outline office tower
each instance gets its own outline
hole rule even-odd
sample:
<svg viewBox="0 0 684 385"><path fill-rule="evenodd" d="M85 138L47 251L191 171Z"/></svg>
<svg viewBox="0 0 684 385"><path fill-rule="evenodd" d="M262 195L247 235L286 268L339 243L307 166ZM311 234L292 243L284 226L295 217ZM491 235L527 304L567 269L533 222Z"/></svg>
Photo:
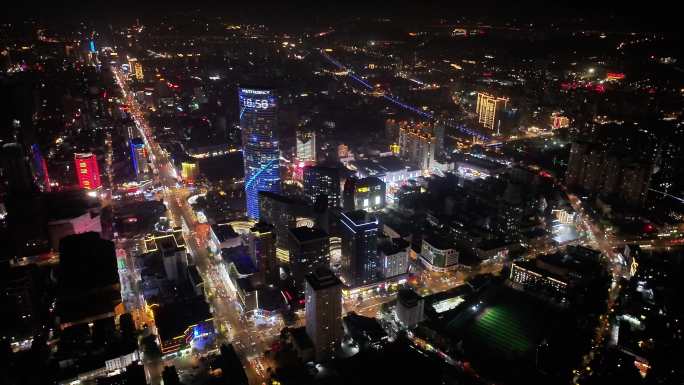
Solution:
<svg viewBox="0 0 684 385"><path fill-rule="evenodd" d="M259 220L259 191L280 192L279 147L276 133L277 125L277 98L272 90L252 88L239 88L240 126L242 130L242 137L244 164L244 180L247 205L247 213L250 218Z"/></svg>
<svg viewBox="0 0 684 385"><path fill-rule="evenodd" d="M330 242L328 234L320 228L301 227L289 229L289 236L288 243L290 267L297 287L303 290L304 286L304 279L305 275L312 273L316 267L323 266L330 267L330 259L329 250Z"/></svg>
<svg viewBox="0 0 684 385"><path fill-rule="evenodd" d="M144 141L140 138L133 138L130 143L131 151L131 157L135 173L138 178L144 177L147 171L147 160L148 156Z"/></svg>
<svg viewBox="0 0 684 385"><path fill-rule="evenodd" d="M305 307L306 333L314 344L315 360L321 362L326 361L334 357L341 341L342 335L341 312L342 308L341 297L341 289L342 285L339 279L327 267L318 267L313 273L306 276L305 295Z"/></svg>
<svg viewBox="0 0 684 385"><path fill-rule="evenodd" d="M316 136L315 131L311 130L301 129L296 131L296 156L297 160L304 162L316 162Z"/></svg>
<svg viewBox="0 0 684 385"><path fill-rule="evenodd" d="M502 115L503 111L507 108L509 98L497 97L487 93L479 92L477 100L476 111L478 115L478 122L491 131L495 131L498 135L501 129Z"/></svg>
<svg viewBox="0 0 684 385"><path fill-rule="evenodd" d="M325 196L327 200L327 207L333 208L340 206L340 170L334 167L318 166L306 166L303 173L304 194L312 205L321 200Z"/></svg>
<svg viewBox="0 0 684 385"><path fill-rule="evenodd" d="M424 306L423 298L421 297L411 289L406 288L400 290L397 297L397 307L396 309L397 317L402 324L407 328L411 328L423 320Z"/></svg>
<svg viewBox="0 0 684 385"><path fill-rule="evenodd" d="M302 201L271 192L263 191L258 192L259 212L259 217L261 221L274 225L276 237L276 247L279 258L286 260L288 253L288 232L290 227L298 227L305 224L310 223L313 216L313 211L311 207Z"/></svg>
<svg viewBox="0 0 684 385"><path fill-rule="evenodd" d="M346 211L362 210L371 211L375 211L380 210L385 207L386 199L386 186L383 181L376 177L369 177L360 179L350 178L345 181L343 198L344 198L343 206Z"/></svg>
<svg viewBox="0 0 684 385"><path fill-rule="evenodd" d="M96 156L91 153L74 153L75 165L79 186L83 189L98 189L101 185L100 175Z"/></svg>
<svg viewBox="0 0 684 385"><path fill-rule="evenodd" d="M29 168L25 158L23 148L17 143L7 143L2 146L2 159L1 167L3 183L6 183L8 191L13 194L18 196L33 191L33 182Z"/></svg>
<svg viewBox="0 0 684 385"><path fill-rule="evenodd" d="M276 284L279 280L279 270L276 258L276 238L275 229L273 225L263 222L259 222L250 229L248 237L248 250L253 263L257 268L265 283L270 284Z"/></svg>
<svg viewBox="0 0 684 385"><path fill-rule="evenodd" d="M342 276L346 284L350 286L359 286L373 282L377 277L377 240L379 224L377 219L366 212L362 210L341 213L340 222L341 224L340 229L342 234L341 241L342 255L341 259L342 271Z"/></svg>
<svg viewBox="0 0 684 385"><path fill-rule="evenodd" d="M418 167L423 170L428 170L435 157L436 149L436 140L432 132L432 128L426 123L403 123L399 129L399 150L401 156Z"/></svg>

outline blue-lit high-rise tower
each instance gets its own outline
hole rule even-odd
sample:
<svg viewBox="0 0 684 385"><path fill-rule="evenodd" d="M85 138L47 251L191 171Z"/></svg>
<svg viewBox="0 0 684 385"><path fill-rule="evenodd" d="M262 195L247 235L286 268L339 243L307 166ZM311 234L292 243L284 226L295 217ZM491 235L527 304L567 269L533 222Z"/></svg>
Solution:
<svg viewBox="0 0 684 385"><path fill-rule="evenodd" d="M279 153L279 146L276 133L277 125L277 99L273 91L268 89L247 87L240 87L239 91L240 125L242 132L243 153L245 173L245 191L247 207L247 214L251 218L259 220L259 212L258 191L280 192Z"/></svg>

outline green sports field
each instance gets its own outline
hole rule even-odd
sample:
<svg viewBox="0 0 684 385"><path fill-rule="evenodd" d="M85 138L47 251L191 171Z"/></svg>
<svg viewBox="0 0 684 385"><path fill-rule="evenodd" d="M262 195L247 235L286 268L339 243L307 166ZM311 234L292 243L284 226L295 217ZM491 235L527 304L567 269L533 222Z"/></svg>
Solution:
<svg viewBox="0 0 684 385"><path fill-rule="evenodd" d="M485 359L491 358L504 359L533 355L535 347L543 337L548 325L558 321L555 312L549 310L544 304L510 288L502 287L494 290L494 294L490 296L475 308L468 307L448 321L446 325L447 332L458 340L463 339L467 350Z"/></svg>
<svg viewBox="0 0 684 385"><path fill-rule="evenodd" d="M528 321L527 317L521 314L519 310L507 305L499 305L486 308L476 319L471 327L472 336L476 339L489 350L506 356L511 355L523 355L529 352L533 345L534 334L530 328L532 325Z"/></svg>

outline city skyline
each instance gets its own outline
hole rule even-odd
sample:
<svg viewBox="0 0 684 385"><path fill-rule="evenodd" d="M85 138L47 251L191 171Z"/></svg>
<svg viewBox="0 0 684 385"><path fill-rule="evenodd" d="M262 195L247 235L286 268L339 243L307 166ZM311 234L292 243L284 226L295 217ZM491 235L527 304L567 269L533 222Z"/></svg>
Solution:
<svg viewBox="0 0 684 385"><path fill-rule="evenodd" d="M0 18L0 226L0 376L5 384L239 385L456 384L676 384L684 380L684 371L676 357L684 355L680 293L684 290L684 89L682 37L675 14L656 4L626 5L526 2L455 3L451 2L286 3L269 0L255 3L151 1L132 4L65 2L60 4L12 3Z"/></svg>

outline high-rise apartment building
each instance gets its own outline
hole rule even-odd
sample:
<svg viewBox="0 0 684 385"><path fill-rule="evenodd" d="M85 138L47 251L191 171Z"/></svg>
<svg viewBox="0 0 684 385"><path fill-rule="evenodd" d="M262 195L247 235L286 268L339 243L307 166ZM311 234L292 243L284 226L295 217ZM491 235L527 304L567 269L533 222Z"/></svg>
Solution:
<svg viewBox="0 0 684 385"><path fill-rule="evenodd" d="M305 305L306 333L314 344L315 360L321 362L334 358L341 342L343 332L341 320L342 303L341 296L342 283L327 267L320 267L315 269L313 273L306 276L305 293Z"/></svg>
<svg viewBox="0 0 684 385"><path fill-rule="evenodd" d="M624 203L636 207L642 206L645 202L649 187L653 170L653 161L642 157L643 153L635 156L626 156L611 152L609 148L600 143L576 142L572 146L565 178L565 182L569 187L582 189L586 192L608 196L614 196Z"/></svg>
<svg viewBox="0 0 684 385"><path fill-rule="evenodd" d="M402 124L399 128L399 149L401 157L406 159L422 170L428 170L435 158L436 150L436 140L431 127L428 123L407 124Z"/></svg>
<svg viewBox="0 0 684 385"><path fill-rule="evenodd" d="M491 131L495 132L499 134L501 130L502 114L506 110L509 100L508 98L494 96L490 94L479 91L477 99L476 112L478 116L478 122L484 127Z"/></svg>

